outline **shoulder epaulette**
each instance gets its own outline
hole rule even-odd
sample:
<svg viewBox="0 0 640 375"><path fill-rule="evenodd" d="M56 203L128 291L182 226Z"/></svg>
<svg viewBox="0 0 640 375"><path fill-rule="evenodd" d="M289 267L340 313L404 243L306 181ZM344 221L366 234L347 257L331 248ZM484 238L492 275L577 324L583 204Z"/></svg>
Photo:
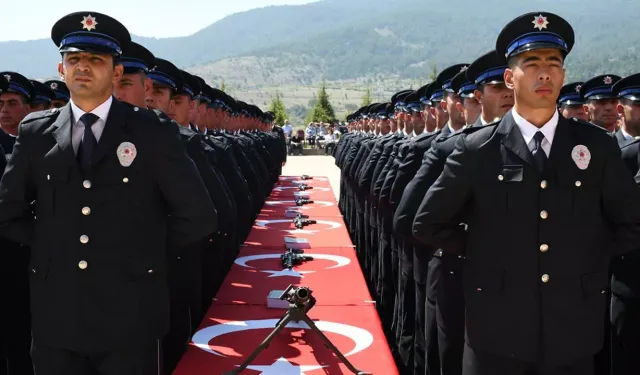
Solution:
<svg viewBox="0 0 640 375"><path fill-rule="evenodd" d="M640 139L638 138L634 138L636 139L631 139L626 142L619 147L622 149L623 149L635 144L640 143Z"/></svg>
<svg viewBox="0 0 640 375"><path fill-rule="evenodd" d="M599 130L605 133L607 133L609 132L605 129L599 126L586 121L581 120L576 118L573 118L571 119L574 123L586 126L590 128Z"/></svg>
<svg viewBox="0 0 640 375"><path fill-rule="evenodd" d="M54 118L58 116L60 112L58 108L53 108L48 110L33 112L27 115L21 122L23 124L28 123L42 119L49 118Z"/></svg>

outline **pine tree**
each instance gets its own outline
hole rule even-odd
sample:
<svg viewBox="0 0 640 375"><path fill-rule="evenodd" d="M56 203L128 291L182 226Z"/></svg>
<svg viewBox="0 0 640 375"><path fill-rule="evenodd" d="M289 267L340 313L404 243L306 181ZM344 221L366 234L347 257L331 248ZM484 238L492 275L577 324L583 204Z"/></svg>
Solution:
<svg viewBox="0 0 640 375"><path fill-rule="evenodd" d="M433 63L432 66L432 70L428 77L430 81L435 81L437 77L438 74L437 69L436 63Z"/></svg>
<svg viewBox="0 0 640 375"><path fill-rule="evenodd" d="M326 91L326 83L323 84L318 93L317 98L317 102L313 110L313 115L312 117L314 122L332 122L335 118L335 113L333 108L329 100L329 97Z"/></svg>
<svg viewBox="0 0 640 375"><path fill-rule="evenodd" d="M287 118L287 116L284 104L282 100L282 96L277 90L275 95L272 99L271 105L269 107L269 111L273 112L275 116L275 120L274 121L277 125L282 126L284 125L284 122Z"/></svg>
<svg viewBox="0 0 640 375"><path fill-rule="evenodd" d="M372 103L371 92L370 88L367 88L365 93L362 99L361 107L364 107L369 105Z"/></svg>

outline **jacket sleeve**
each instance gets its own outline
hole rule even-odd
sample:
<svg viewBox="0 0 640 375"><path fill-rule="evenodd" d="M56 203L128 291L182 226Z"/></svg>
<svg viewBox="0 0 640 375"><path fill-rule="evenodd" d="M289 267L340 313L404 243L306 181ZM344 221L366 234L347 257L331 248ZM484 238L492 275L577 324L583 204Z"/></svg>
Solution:
<svg viewBox="0 0 640 375"><path fill-rule="evenodd" d="M170 244L176 248L181 248L202 240L217 230L217 213L194 163L187 155L185 147L181 141L178 128L174 126L159 126L156 134L156 155L154 167L158 185L164 197L169 213L170 219L169 236Z"/></svg>
<svg viewBox="0 0 640 375"><path fill-rule="evenodd" d="M460 224L459 218L472 193L470 173L473 167L471 163L473 159L469 155L465 145L465 137L459 137L454 152L446 159L446 163L442 172L435 182L429 189L418 209L413 224L413 236L423 243L437 247L448 253L464 253L466 242L466 232Z"/></svg>
<svg viewBox="0 0 640 375"><path fill-rule="evenodd" d="M36 198L36 188L32 178L28 145L28 134L24 130L24 124L21 124L19 135L15 143L11 159L7 165L0 184L0 233L5 237L15 242L27 245L32 244L34 216L30 205Z"/></svg>

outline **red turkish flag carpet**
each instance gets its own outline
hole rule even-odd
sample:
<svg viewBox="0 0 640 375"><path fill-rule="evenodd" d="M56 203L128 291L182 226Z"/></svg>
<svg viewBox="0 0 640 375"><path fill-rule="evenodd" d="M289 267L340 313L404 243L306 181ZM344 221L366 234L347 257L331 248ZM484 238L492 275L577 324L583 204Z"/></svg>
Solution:
<svg viewBox="0 0 640 375"><path fill-rule="evenodd" d="M299 213L313 217L342 217L336 202L332 200L325 201L312 199L313 203L297 206L294 198L269 198L265 203L265 205L259 215L259 219L268 218L273 218L292 217Z"/></svg>
<svg viewBox="0 0 640 375"><path fill-rule="evenodd" d="M266 305L266 298L271 290L284 290L289 284L303 285L312 289L315 295L323 296L318 302L318 306L323 305L331 306L340 305L370 305L370 296L353 247L344 248L315 248L307 249L303 255L312 256L313 260L304 263L290 270L283 267L280 257L284 250L243 248L231 269L225 280L223 288L219 291L214 304L221 305L237 304Z"/></svg>
<svg viewBox="0 0 640 375"><path fill-rule="evenodd" d="M234 263L199 329L194 335L187 351L174 371L173 375L220 374L236 369L273 330L280 319L287 313L286 309L267 308L267 297L271 291L282 291L290 285L309 287L317 302L307 315L336 347L358 370L380 375L399 375L369 293L352 244L337 206L314 203L305 206L304 214L319 222L297 230L285 211L294 195L287 189L278 189L267 201L288 203L265 206ZM341 375L352 373L304 322L290 322L250 364L241 374L254 375ZM304 249L304 254L315 258L289 269L283 268L280 257L285 252L285 237L289 237L288 245ZM276 188L290 186L297 176L282 177ZM319 187L329 186L325 177L317 177L304 183L317 183ZM322 201L335 203L333 192L329 189ZM316 190L319 196L325 192Z"/></svg>
<svg viewBox="0 0 640 375"><path fill-rule="evenodd" d="M195 334L188 350L173 375L220 374L235 368L243 362L273 330L278 320L284 316L286 310L274 309L258 306L225 306L213 305L207 317ZM381 375L396 375L398 372L384 337L377 313L373 306L315 306L307 314L327 337L357 369ZM290 322L288 327L279 332L268 347L260 354L242 374L253 375L341 375L351 373L326 346L316 333L307 328L306 324ZM318 299L324 298L319 294Z"/></svg>
<svg viewBox="0 0 640 375"><path fill-rule="evenodd" d="M311 220L316 220L318 223L308 225L301 229L297 229L293 223L293 218L282 217L268 218L261 218L257 219L245 243L256 246L272 248L284 249L285 237L292 238L296 238L300 240L306 239L312 248L323 247L342 247L353 246L342 217L321 217L309 215Z"/></svg>

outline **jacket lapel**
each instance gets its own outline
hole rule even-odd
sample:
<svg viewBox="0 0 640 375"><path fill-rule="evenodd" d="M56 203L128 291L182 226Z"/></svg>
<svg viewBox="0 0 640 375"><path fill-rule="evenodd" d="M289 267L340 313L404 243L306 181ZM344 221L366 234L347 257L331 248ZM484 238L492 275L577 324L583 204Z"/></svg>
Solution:
<svg viewBox="0 0 640 375"><path fill-rule="evenodd" d="M72 139L72 116L71 105L69 103L60 109L60 112L56 120L52 125L56 128L52 133L56 141L57 145L66 161L76 166L78 165L75 152L73 148Z"/></svg>
<svg viewBox="0 0 640 375"><path fill-rule="evenodd" d="M122 103L114 98L111 106L105 126L99 141L97 147L92 156L92 167L95 168L108 153L114 153L115 155L119 143L122 139L123 129L126 125L125 109Z"/></svg>
<svg viewBox="0 0 640 375"><path fill-rule="evenodd" d="M503 135L502 143L504 147L532 166L533 166L533 157L512 115L510 110L504 117L500 123L496 132Z"/></svg>

